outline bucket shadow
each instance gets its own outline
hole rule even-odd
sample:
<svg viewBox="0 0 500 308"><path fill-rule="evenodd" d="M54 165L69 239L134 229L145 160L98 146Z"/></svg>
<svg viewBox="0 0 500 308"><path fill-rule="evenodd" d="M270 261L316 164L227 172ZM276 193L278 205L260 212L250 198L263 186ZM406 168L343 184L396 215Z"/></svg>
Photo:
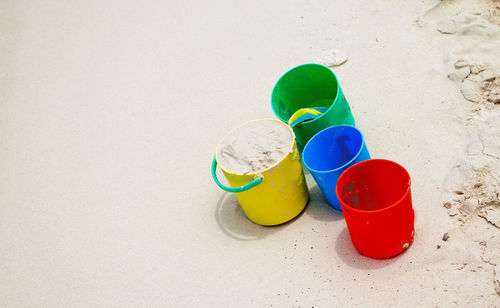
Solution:
<svg viewBox="0 0 500 308"><path fill-rule="evenodd" d="M317 185L316 185L309 189L310 198L309 202L305 212L310 216L315 219L321 221L335 221L344 219L342 212L337 210L330 206L326 198L321 191Z"/></svg>
<svg viewBox="0 0 500 308"><path fill-rule="evenodd" d="M242 241L250 241L262 239L282 229L285 224L274 226L262 226L254 223L248 219L237 200L236 196L232 193L224 192L219 199L216 207L215 216L218 226L225 234L234 239Z"/></svg>
<svg viewBox="0 0 500 308"><path fill-rule="evenodd" d="M387 259L373 259L360 254L354 247L351 240L347 227L345 227L340 233L336 240L335 247L337 254L344 263L349 266L353 268L361 269L365 270L369 270L381 268L396 262L397 256Z"/></svg>

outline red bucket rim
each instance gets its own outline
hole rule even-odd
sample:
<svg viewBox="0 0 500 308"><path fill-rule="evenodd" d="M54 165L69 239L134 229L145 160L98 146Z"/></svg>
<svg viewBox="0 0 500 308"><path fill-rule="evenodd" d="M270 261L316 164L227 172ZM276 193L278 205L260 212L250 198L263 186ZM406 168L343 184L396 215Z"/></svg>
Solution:
<svg viewBox="0 0 500 308"><path fill-rule="evenodd" d="M355 164L349 167L342 173L338 179L337 184L335 189L337 197L341 205L345 206L347 208L351 211L351 210L355 212L362 213L377 213L381 212L386 211L394 207L410 194L411 190L411 178L409 172L400 164L390 160L384 159L369 159ZM340 183L343 178L351 169L359 167L360 165L373 163L377 163L380 162L388 163L394 165L403 170L408 179L408 184L405 192L401 198L394 202L390 205L381 209L373 210L361 210L353 207L344 202L340 196L338 183Z"/></svg>

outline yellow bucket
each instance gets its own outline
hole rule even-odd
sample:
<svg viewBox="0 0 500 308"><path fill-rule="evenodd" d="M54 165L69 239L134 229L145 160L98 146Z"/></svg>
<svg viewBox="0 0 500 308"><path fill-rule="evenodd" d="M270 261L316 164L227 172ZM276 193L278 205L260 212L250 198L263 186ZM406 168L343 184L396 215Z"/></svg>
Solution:
<svg viewBox="0 0 500 308"><path fill-rule="evenodd" d="M230 135L235 131L247 125L263 121L272 121L284 126L290 131L291 145L290 149L278 162L264 170L255 173L241 174L233 173L220 166L225 176L231 187L221 184L217 178L216 171L218 159L218 155L222 142L218 146L212 165L212 175L216 183L224 190L235 193L238 200L247 217L252 221L257 224L268 226L282 224L292 219L302 212L308 202L309 194L302 167L300 161L300 157L295 140L294 134L291 128L287 125L280 121L271 119L263 119L248 122L232 130L224 139Z"/></svg>

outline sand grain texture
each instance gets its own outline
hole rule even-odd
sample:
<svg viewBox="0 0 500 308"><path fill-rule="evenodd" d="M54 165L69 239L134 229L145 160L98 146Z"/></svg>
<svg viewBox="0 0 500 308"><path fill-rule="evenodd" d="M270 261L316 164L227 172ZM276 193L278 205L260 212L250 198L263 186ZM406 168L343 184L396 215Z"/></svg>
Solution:
<svg viewBox="0 0 500 308"><path fill-rule="evenodd" d="M264 170L278 163L291 151L294 137L289 128L280 123L273 121L257 121L238 128L225 137L219 146L217 158L220 166L233 173L238 174L243 174L256 173Z"/></svg>

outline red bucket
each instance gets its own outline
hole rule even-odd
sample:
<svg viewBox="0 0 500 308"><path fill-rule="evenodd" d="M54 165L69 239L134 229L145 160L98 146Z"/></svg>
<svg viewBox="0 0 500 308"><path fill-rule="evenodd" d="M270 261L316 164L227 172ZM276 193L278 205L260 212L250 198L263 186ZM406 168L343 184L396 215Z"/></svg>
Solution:
<svg viewBox="0 0 500 308"><path fill-rule="evenodd" d="M407 249L412 242L414 234L414 214L411 197L411 181L409 173L400 165L392 161L380 159L371 159L353 165L346 169L339 178L336 187L336 193L341 205L353 245L362 254L374 258L386 258L394 256Z"/></svg>

